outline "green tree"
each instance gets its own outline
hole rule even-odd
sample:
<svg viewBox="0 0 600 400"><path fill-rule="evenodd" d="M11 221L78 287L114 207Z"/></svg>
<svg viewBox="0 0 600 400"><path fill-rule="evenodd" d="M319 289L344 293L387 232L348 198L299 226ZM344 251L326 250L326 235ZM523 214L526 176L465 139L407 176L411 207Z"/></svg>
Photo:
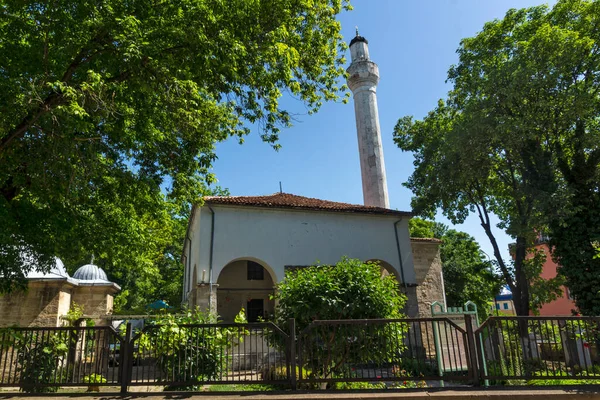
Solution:
<svg viewBox="0 0 600 400"><path fill-rule="evenodd" d="M398 282L391 276L382 277L380 265L354 259L343 258L334 266L314 266L300 269L287 273L284 280L278 284L276 297L278 304L275 314L275 322L281 327L288 327L289 318L295 318L297 330L301 332L315 320L402 318L406 297L399 292ZM386 325L367 327L363 325L327 325L314 327L304 339L306 355L303 359L312 373L319 377L327 377L344 372L347 366L353 362L385 362L397 355L389 352L401 349L404 332L409 328L405 323L391 323ZM384 348L380 345L383 341L390 344Z"/></svg>
<svg viewBox="0 0 600 400"><path fill-rule="evenodd" d="M441 239L447 231L448 227L441 223L424 219L418 217L414 217L409 220L409 231L411 237L420 238L432 238Z"/></svg>
<svg viewBox="0 0 600 400"><path fill-rule="evenodd" d="M483 252L475 239L467 233L449 229L441 223L414 217L409 222L410 237L434 237L442 240L440 247L440 254L442 265L447 306L461 306L468 301L474 302L477 306L479 316L482 321L489 315L489 303L500 290L502 280L493 271L494 267L492 263Z"/></svg>
<svg viewBox="0 0 600 400"><path fill-rule="evenodd" d="M502 281L493 271L493 265L491 261L487 260L475 239L466 233L451 229L442 237L441 256L444 278L446 298L449 305L460 306L469 301L474 302L477 306L479 316L482 321L489 315L489 305L493 298L500 292Z"/></svg>
<svg viewBox="0 0 600 400"><path fill-rule="evenodd" d="M572 210L562 200L569 198L566 181L557 165L561 162L572 169L578 154L588 167L587 174L596 169L593 146L598 146L598 135L593 127L577 141L576 123L580 117L597 109L597 99L592 96L591 81L597 81L597 75L591 67L598 58L591 29L598 15L598 1L567 0L558 2L551 12L544 6L509 11L504 19L488 22L477 36L463 40L458 51L460 63L449 70L449 80L453 85L446 102L442 102L421 121L414 121L409 117L400 118L395 131L395 141L402 149L415 152L415 171L407 184L414 192L413 206L418 213L431 216L439 206L453 223L461 223L471 211L476 213L493 247L498 267L512 292L518 315L526 315L543 301L548 301L561 293L561 279L547 281L539 278L542 257L532 256L535 240L551 219L554 224L566 223L560 214L570 214ZM490 219L491 214L497 215L501 221L498 227L514 238L513 259L508 262L502 259ZM575 27L585 27L590 29L584 37Z"/></svg>
<svg viewBox="0 0 600 400"><path fill-rule="evenodd" d="M215 143L232 136L242 139L256 126L265 141L276 147L280 129L291 124L290 114L280 107L279 100L285 91L305 103L310 113L318 110L323 101L336 100L345 87L338 85L338 78L344 74L344 44L336 14L351 7L346 0L311 1L201 0L174 0L158 3L153 0L50 1L8 1L0 3L0 210L0 273L2 277L0 290L8 291L23 283L23 277L29 267L21 255L28 251L41 271L50 268L54 254L63 258L88 257L92 252L110 271L120 264L151 269L173 229L171 204L197 203L215 177L208 172L215 157ZM126 278L117 271L113 275L117 280Z"/></svg>

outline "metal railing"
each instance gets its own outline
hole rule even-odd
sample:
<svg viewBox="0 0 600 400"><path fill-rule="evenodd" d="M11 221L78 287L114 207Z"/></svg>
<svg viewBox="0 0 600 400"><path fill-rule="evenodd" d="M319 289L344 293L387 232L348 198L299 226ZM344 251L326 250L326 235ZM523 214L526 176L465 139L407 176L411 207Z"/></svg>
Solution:
<svg viewBox="0 0 600 400"><path fill-rule="evenodd" d="M273 323L178 325L148 325L135 333L130 322L122 335L110 327L20 328L0 329L0 386L16 387L28 391L44 391L61 386L120 386L122 392L127 392L129 386L158 386L199 389L207 384L275 384L282 388L315 388L345 382L377 383L381 387L420 387L448 385L515 384L570 380L584 384L600 384L600 317L491 317L478 328L474 326L472 315L465 315L463 320L443 317L387 320L349 320L315 321L298 333L293 318L284 331Z"/></svg>
<svg viewBox="0 0 600 400"><path fill-rule="evenodd" d="M117 360L122 339L112 327L42 327L38 328L13 328L0 330L0 386L16 386L32 391L49 387L92 385L98 386L119 384L121 378Z"/></svg>
<svg viewBox="0 0 600 400"><path fill-rule="evenodd" d="M467 331L447 318L422 318L418 319L396 319L315 321L299 334L298 347L298 383L353 382L394 382L438 380L469 381L476 377L470 367L473 342L468 340Z"/></svg>
<svg viewBox="0 0 600 400"><path fill-rule="evenodd" d="M600 360L598 352L598 345L600 341L600 317L514 317L490 317L475 332L481 350L478 355L480 368L480 379L492 384L500 384L510 380L577 380L584 381L597 380L589 383L600 383Z"/></svg>
<svg viewBox="0 0 600 400"><path fill-rule="evenodd" d="M130 356L128 357L129 367L128 385L162 385L174 387L194 387L208 384L253 383L285 384L290 382L288 366L289 360L286 351L289 347L289 337L276 325L269 323L229 324L225 323L213 324L165 326L161 325L149 325L133 336L128 331Z"/></svg>

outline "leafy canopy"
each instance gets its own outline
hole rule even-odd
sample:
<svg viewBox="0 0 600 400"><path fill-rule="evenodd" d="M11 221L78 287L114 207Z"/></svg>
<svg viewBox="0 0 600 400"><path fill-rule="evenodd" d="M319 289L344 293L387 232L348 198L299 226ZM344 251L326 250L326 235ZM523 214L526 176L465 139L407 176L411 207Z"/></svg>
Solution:
<svg viewBox="0 0 600 400"><path fill-rule="evenodd" d="M155 263L168 244L164 242L176 229L173 215L185 216L182 204L198 201L215 178L208 172L216 156L214 144L234 135L241 141L256 126L265 141L276 147L280 129L291 124L290 114L280 107L279 98L286 92L305 104L309 112L316 112L324 101L336 100L345 87L338 85L338 78L344 75L344 44L336 15L349 7L347 0L312 1L206 0L59 1L49 2L8 0L0 4L0 201L0 270L2 291L12 290L30 268L49 269L54 255L74 258L94 255L106 265L110 277L114 266L145 268ZM26 264L21 256L24 250L35 255L34 263Z"/></svg>
<svg viewBox="0 0 600 400"><path fill-rule="evenodd" d="M598 122L598 23L600 4L597 0L561 0L551 10L546 6L509 10L504 18L487 23L478 35L462 40L458 51L459 63L450 68L448 76L453 86L445 102L441 101L422 121L414 121L409 117L401 118L396 126L395 141L402 149L415 152L415 171L406 185L415 192L413 207L422 215L432 215L439 206L453 223L463 222L470 212L476 213L494 249L494 255L505 280L513 293L518 315L528 315L530 309L561 294L561 279L539 280L542 259L534 254L535 239L549 225L554 236L568 227L583 234L578 241L560 240L554 253L563 265L563 274L568 276L566 270L578 270L574 264L567 268L559 247L569 247L571 251L585 254L579 261L582 268L588 268L588 275L594 274L589 255L598 237L596 228L585 227L582 223L585 219L597 228L598 169L600 158ZM507 262L502 259L490 221L493 212L502 222L497 226L515 239L512 249L514 260ZM598 282L587 280L585 297L597 296ZM579 222L568 219L576 209L580 211ZM576 204L586 198L584 207ZM577 185L583 185L585 189L577 191ZM571 286L576 279L567 278Z"/></svg>

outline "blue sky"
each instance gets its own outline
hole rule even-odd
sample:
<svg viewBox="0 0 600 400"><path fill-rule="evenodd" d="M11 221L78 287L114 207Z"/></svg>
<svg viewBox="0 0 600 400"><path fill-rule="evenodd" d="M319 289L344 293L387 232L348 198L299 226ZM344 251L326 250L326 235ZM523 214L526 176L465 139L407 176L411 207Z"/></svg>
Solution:
<svg viewBox="0 0 600 400"><path fill-rule="evenodd" d="M355 26L359 27L360 34L368 39L371 59L378 64L381 77L377 93L391 209L410 210L411 191L402 186L413 171L413 156L396 147L392 139L393 128L398 119L405 115L411 115L418 119L434 108L438 99L443 98L451 87L445 83L448 68L457 61L456 51L462 38L475 35L487 21L503 17L509 8L521 8L545 3L537 0L354 0L354 11L344 13L340 17L344 37L348 42L355 34ZM278 192L281 180L284 192L329 200L360 204L363 200L353 104L327 103L316 115L307 115L301 103L284 100L284 104L299 115L293 127L283 131L280 139L281 149L277 152L261 141L258 132L253 132L241 146L233 139L218 145L214 171L221 187L228 188L232 195L263 195ZM454 227L474 236L488 255L493 255L491 246L476 217L472 214L464 224ZM508 258L507 248L510 238L496 228L504 257ZM449 223L440 213L437 220Z"/></svg>

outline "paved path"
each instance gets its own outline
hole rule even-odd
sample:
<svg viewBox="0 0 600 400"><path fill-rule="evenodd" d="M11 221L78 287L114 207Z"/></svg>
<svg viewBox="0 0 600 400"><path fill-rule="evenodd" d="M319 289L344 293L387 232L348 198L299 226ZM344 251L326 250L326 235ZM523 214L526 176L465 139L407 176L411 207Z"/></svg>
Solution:
<svg viewBox="0 0 600 400"><path fill-rule="evenodd" d="M77 398L92 400L157 400L161 399L178 400L190 399L201 400L209 399L224 400L307 400L321 399L342 400L375 399L379 400L390 399L415 400L481 400L558 400L566 399L581 400L600 400L600 386L595 387L551 389L532 389L528 388L520 389L458 390L432 390L420 391L400 390L396 391L328 392L271 392L261 393L237 392L233 394L211 392L201 393L174 392L168 393L132 393L126 396L121 396L117 394L74 394L70 395L60 394L51 394L40 397L24 395L4 394L0 393L0 399L16 398L33 399L71 400Z"/></svg>

